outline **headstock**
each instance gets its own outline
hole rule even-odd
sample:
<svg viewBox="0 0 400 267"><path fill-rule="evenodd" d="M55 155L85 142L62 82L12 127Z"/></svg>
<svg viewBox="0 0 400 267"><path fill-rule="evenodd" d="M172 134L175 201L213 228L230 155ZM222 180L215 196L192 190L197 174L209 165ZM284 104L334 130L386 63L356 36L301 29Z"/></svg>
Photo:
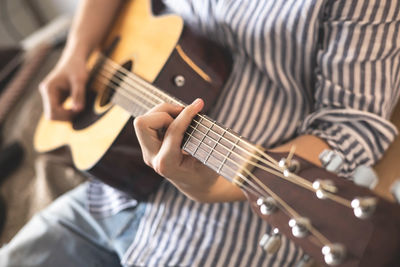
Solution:
<svg viewBox="0 0 400 267"><path fill-rule="evenodd" d="M282 234L291 239L318 262L327 265L354 266L400 266L400 205L388 201L378 196L368 189L356 185L352 182L340 177L294 155L289 167L282 160L280 166L281 178L261 168L253 168L252 175L248 177L251 184L256 177L268 190L257 190L247 194L253 209L259 216L278 229L269 238L265 236L261 242L266 249L277 250L279 235ZM282 153L267 153L278 162L289 155ZM244 182L245 186L249 182Z"/></svg>

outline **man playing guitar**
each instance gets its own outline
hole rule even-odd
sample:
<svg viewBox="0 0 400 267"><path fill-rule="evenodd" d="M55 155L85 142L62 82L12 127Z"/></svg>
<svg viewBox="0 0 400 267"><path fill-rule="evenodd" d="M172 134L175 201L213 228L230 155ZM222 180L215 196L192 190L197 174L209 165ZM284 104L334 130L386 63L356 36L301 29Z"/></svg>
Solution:
<svg viewBox="0 0 400 267"><path fill-rule="evenodd" d="M325 1L317 0L297 1L277 0L243 1L221 1L164 0L169 11L180 15L186 23L232 51L234 61L231 74L218 100L209 112L210 117L241 134L253 143L259 144L276 152L288 152L295 146L295 154L321 167L319 156L326 148L334 151L343 159L337 171L340 176L350 177L360 165L370 166L378 160L396 136L398 130L388 121L400 92L399 88L400 44L397 33L400 26L400 1L353 0ZM63 196L29 222L11 242L0 250L0 266L143 266L270 266L291 266L302 257L303 252L288 239L282 238L282 247L276 255L270 255L258 247L259 236L265 231L272 233L271 227L251 212L241 189L183 151L181 145L185 132L196 115L203 110L204 103L200 98L185 107L168 103L157 105L145 114L135 118L134 127L142 150L144 162L167 180L146 201L138 201L121 192L98 181L90 181ZM57 65L40 86L45 116L54 120L70 120L84 109L86 84L89 76L87 61L90 55L106 36L123 1L85 0L80 5L64 51ZM66 108L63 104L65 92L72 98L72 108Z"/></svg>

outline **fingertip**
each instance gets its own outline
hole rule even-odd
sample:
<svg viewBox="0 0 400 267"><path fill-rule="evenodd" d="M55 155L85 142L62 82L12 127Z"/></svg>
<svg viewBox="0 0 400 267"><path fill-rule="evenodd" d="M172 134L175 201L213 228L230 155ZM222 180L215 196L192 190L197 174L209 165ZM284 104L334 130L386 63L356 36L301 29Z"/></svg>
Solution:
<svg viewBox="0 0 400 267"><path fill-rule="evenodd" d="M74 103L72 107L72 111L77 112L79 112L83 110L84 109L84 105L80 103Z"/></svg>
<svg viewBox="0 0 400 267"><path fill-rule="evenodd" d="M200 98L198 98L194 100L191 105L200 111L204 106L204 101Z"/></svg>
<svg viewBox="0 0 400 267"><path fill-rule="evenodd" d="M64 110L58 109L60 110L54 110L50 113L47 114L47 116L50 120L63 121L71 121L72 117L73 117L73 113L69 110Z"/></svg>

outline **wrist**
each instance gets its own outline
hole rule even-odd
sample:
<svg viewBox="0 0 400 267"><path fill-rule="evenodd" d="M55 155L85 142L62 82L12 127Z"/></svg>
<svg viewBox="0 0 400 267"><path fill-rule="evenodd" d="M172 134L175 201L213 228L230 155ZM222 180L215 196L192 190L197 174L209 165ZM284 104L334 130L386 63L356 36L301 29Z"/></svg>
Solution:
<svg viewBox="0 0 400 267"><path fill-rule="evenodd" d="M297 137L289 142L282 145L269 150L269 151L274 152L289 152L293 145L295 148L295 154L309 161L318 166L321 166L321 163L319 159L319 156L322 151L330 148L328 144L322 139L316 136L310 135L303 135Z"/></svg>
<svg viewBox="0 0 400 267"><path fill-rule="evenodd" d="M86 61L92 51L93 50L92 45L90 45L88 41L81 38L76 38L72 36L70 36L67 42L62 55L62 58L68 59L73 58L80 59L84 61Z"/></svg>
<svg viewBox="0 0 400 267"><path fill-rule="evenodd" d="M194 190L180 190L183 192L190 198L198 202L207 203L225 202L242 201L246 199L246 198L242 190L237 186L233 184L221 176L218 177L214 184L205 190L200 190L197 188Z"/></svg>

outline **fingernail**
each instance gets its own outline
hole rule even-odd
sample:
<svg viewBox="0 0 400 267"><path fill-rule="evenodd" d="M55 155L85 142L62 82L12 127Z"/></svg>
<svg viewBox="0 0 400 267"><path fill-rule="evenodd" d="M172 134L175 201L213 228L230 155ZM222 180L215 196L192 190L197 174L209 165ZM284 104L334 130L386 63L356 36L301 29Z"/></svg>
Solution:
<svg viewBox="0 0 400 267"><path fill-rule="evenodd" d="M74 104L72 108L74 112L75 111L81 111L83 108L84 107L80 104Z"/></svg>
<svg viewBox="0 0 400 267"><path fill-rule="evenodd" d="M197 98L197 99L193 101L192 105L197 107L198 106L201 104L202 100L199 98Z"/></svg>

